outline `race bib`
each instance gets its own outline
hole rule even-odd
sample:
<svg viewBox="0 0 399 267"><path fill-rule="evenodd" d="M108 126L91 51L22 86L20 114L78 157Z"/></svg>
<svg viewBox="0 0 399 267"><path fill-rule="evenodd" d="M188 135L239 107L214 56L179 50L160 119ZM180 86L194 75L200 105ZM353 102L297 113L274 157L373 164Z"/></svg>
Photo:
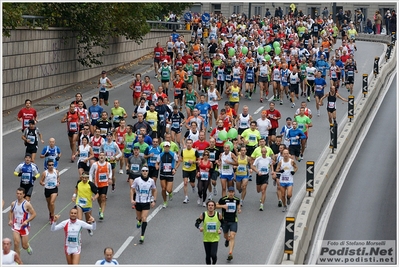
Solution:
<svg viewBox="0 0 399 267"><path fill-rule="evenodd" d="M98 112L93 112L92 114L91 112L91 117L93 120L97 120L99 117L99 116Z"/></svg>
<svg viewBox="0 0 399 267"><path fill-rule="evenodd" d="M201 181L202 180L208 180L209 176L209 173L207 172L200 172Z"/></svg>
<svg viewBox="0 0 399 267"><path fill-rule="evenodd" d="M328 108L335 108L335 102L328 102Z"/></svg>
<svg viewBox="0 0 399 267"><path fill-rule="evenodd" d="M87 199L85 198L79 198L78 201L78 205L82 206L86 206L87 204Z"/></svg>
<svg viewBox="0 0 399 267"><path fill-rule="evenodd" d="M172 164L170 163L164 163L163 166L163 171L166 172L172 172Z"/></svg>
<svg viewBox="0 0 399 267"><path fill-rule="evenodd" d="M206 223L206 231L210 233L215 233L217 231L216 227L217 229L217 225L216 222L210 222Z"/></svg>
<svg viewBox="0 0 399 267"><path fill-rule="evenodd" d="M237 168L237 172L243 173L247 171L247 169L246 165L239 165Z"/></svg>
<svg viewBox="0 0 399 267"><path fill-rule="evenodd" d="M100 173L99 176L99 180L100 182L104 182L108 180L107 175L106 173Z"/></svg>
<svg viewBox="0 0 399 267"><path fill-rule="evenodd" d="M150 162L151 164L155 164L157 160L157 157L150 157Z"/></svg>
<svg viewBox="0 0 399 267"><path fill-rule="evenodd" d="M75 122L70 122L69 127L70 130L73 131L77 131L77 123Z"/></svg>
<svg viewBox="0 0 399 267"><path fill-rule="evenodd" d="M226 202L227 206L226 212L233 213L236 211L236 203L232 202L228 202L227 204Z"/></svg>
<svg viewBox="0 0 399 267"><path fill-rule="evenodd" d="M131 170L134 172L139 172L139 164L132 164L131 166Z"/></svg>
<svg viewBox="0 0 399 267"><path fill-rule="evenodd" d="M81 151L80 153L80 157L85 158L89 157L88 156L88 152L86 151Z"/></svg>
<svg viewBox="0 0 399 267"><path fill-rule="evenodd" d="M28 173L22 173L21 180L22 183L25 184L29 184L31 175Z"/></svg>

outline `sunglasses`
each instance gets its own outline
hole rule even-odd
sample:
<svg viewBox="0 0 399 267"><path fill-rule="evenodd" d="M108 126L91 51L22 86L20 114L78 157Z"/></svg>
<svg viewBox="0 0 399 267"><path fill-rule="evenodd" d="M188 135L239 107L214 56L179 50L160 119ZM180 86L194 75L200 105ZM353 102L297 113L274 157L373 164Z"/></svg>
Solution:
<svg viewBox="0 0 399 267"><path fill-rule="evenodd" d="M89 128L82 128L85 130L89 130Z"/></svg>
<svg viewBox="0 0 399 267"><path fill-rule="evenodd" d="M209 156L209 154L203 154L203 156Z"/></svg>
<svg viewBox="0 0 399 267"><path fill-rule="evenodd" d="M142 172L148 172L148 170L142 170Z"/></svg>
<svg viewBox="0 0 399 267"><path fill-rule="evenodd" d="M54 166L54 164L48 164L48 166Z"/></svg>

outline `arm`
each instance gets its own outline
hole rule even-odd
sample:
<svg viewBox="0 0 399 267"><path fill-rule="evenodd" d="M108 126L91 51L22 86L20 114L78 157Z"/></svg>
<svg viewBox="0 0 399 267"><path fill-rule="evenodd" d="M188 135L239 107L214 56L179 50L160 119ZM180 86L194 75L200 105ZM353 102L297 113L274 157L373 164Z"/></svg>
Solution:
<svg viewBox="0 0 399 267"><path fill-rule="evenodd" d="M45 177L45 172L43 172L41 176L40 183L39 181L40 185L44 186L46 184L44 183Z"/></svg>
<svg viewBox="0 0 399 267"><path fill-rule="evenodd" d="M97 168L97 164L93 164L90 168L89 173L89 181L95 182L94 177L95 177L95 173Z"/></svg>
<svg viewBox="0 0 399 267"><path fill-rule="evenodd" d="M13 209L12 207L14 206L15 202L12 202L10 206L11 208L9 214L9 221L8 225L11 226L13 225Z"/></svg>
<svg viewBox="0 0 399 267"><path fill-rule="evenodd" d="M30 214L29 218L22 223L22 226L26 225L30 222L36 217L36 213L33 207L30 203L31 202L26 202L26 209Z"/></svg>
<svg viewBox="0 0 399 267"><path fill-rule="evenodd" d="M136 200L135 202L134 197L135 191L136 191L134 187L135 186L134 182L132 186L131 185L130 194L130 199L132 204L134 205L136 204Z"/></svg>
<svg viewBox="0 0 399 267"><path fill-rule="evenodd" d="M67 121L68 114L66 113L62 119L61 118L61 123L66 123Z"/></svg>
<svg viewBox="0 0 399 267"><path fill-rule="evenodd" d="M107 78L107 83L109 84L108 87L108 88L112 88L113 86L113 85L109 78Z"/></svg>
<svg viewBox="0 0 399 267"><path fill-rule="evenodd" d="M342 96L338 94L338 93L337 91L336 95L338 98L345 102L348 102L348 99L343 98Z"/></svg>

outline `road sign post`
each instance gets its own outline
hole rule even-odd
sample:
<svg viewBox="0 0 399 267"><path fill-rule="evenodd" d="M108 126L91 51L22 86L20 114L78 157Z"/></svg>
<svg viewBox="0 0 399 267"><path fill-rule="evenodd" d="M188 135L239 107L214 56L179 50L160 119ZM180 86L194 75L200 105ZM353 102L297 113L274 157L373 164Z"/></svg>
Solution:
<svg viewBox="0 0 399 267"><path fill-rule="evenodd" d="M348 117L350 121L351 122L354 117L354 97L353 95L349 95L348 98Z"/></svg>
<svg viewBox="0 0 399 267"><path fill-rule="evenodd" d="M284 248L284 253L287 253L287 260L290 260L290 255L293 254L294 246L294 233L295 217L286 217L285 235Z"/></svg>
<svg viewBox="0 0 399 267"><path fill-rule="evenodd" d="M362 92L364 96L365 98L368 92L368 74L363 74L362 83Z"/></svg>
<svg viewBox="0 0 399 267"><path fill-rule="evenodd" d="M379 73L379 61L380 57L375 57L374 62L374 67L373 69L375 77L377 77L377 76Z"/></svg>
<svg viewBox="0 0 399 267"><path fill-rule="evenodd" d="M314 190L314 161L307 161L306 164L306 190L308 193L310 197L311 195L311 194Z"/></svg>
<svg viewBox="0 0 399 267"><path fill-rule="evenodd" d="M330 124L330 148L332 149L332 153L334 153L334 149L338 148L337 147L337 123L335 122L334 124Z"/></svg>
<svg viewBox="0 0 399 267"><path fill-rule="evenodd" d="M385 57L386 61L390 58L391 52L391 48L393 47L389 44L388 43Z"/></svg>

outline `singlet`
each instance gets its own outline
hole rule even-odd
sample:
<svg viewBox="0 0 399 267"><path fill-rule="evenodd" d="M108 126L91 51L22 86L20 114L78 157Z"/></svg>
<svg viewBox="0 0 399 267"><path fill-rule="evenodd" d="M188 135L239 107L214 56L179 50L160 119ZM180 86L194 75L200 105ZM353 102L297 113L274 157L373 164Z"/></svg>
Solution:
<svg viewBox="0 0 399 267"><path fill-rule="evenodd" d="M103 78L102 77L99 79L100 87L100 92L106 92L107 90L107 86L106 88L107 84L107 79L108 79L107 77Z"/></svg>
<svg viewBox="0 0 399 267"><path fill-rule="evenodd" d="M98 158L100 153L101 145L105 142L103 141L104 139L100 136L97 140L95 136L93 136L90 141L94 156Z"/></svg>
<svg viewBox="0 0 399 267"><path fill-rule="evenodd" d="M74 111L76 112L72 113L68 111L67 114L67 119L72 119L69 121L67 121L67 128L69 132L78 132L79 130L79 116L78 112Z"/></svg>
<svg viewBox="0 0 399 267"><path fill-rule="evenodd" d="M205 181L209 179L209 171L211 168L211 162L210 160L205 164L203 160L201 160L199 165L200 179Z"/></svg>
<svg viewBox="0 0 399 267"><path fill-rule="evenodd" d="M239 100L240 88L237 86L231 86L231 93L229 97L229 101L232 102L239 102Z"/></svg>
<svg viewBox="0 0 399 267"><path fill-rule="evenodd" d="M125 144L124 153L128 153L126 154L132 153L133 145L133 143L135 139L135 134L133 133L130 135L126 133L124 136Z"/></svg>
<svg viewBox="0 0 399 267"><path fill-rule="evenodd" d="M28 201L24 200L19 205L18 200L15 200L14 205L12 208L13 212L13 224L12 228L15 230L21 230L21 228L31 227L30 226L30 221L26 226L22 226L22 223L27 220L29 219L29 214L25 209L25 203Z"/></svg>
<svg viewBox="0 0 399 267"><path fill-rule="evenodd" d="M277 81L277 82L281 81L281 74L279 68L275 67L277 68L274 68L273 73L273 81Z"/></svg>
<svg viewBox="0 0 399 267"><path fill-rule="evenodd" d="M147 100L152 100L152 95L151 97L152 91L152 84L150 83L146 84L145 82L143 85L142 83L142 88L143 94L144 92L147 96Z"/></svg>
<svg viewBox="0 0 399 267"><path fill-rule="evenodd" d="M95 230L96 228L96 222L92 223L94 224L89 224L81 220L77 219L73 221L69 219L63 221L57 225L54 222L51 226L51 231L55 231L61 229L63 229L65 234L65 247L70 248L80 248L81 246L81 233L83 228L88 229Z"/></svg>
<svg viewBox="0 0 399 267"><path fill-rule="evenodd" d="M190 108L194 108L194 107L196 103L196 98L194 90L193 89L190 93L188 90L185 93L186 105L190 107Z"/></svg>
<svg viewBox="0 0 399 267"><path fill-rule="evenodd" d="M241 159L241 155L239 155L238 157L237 155L237 159L238 165L236 171L236 175L239 176L247 176L248 174L248 158L245 154L244 159Z"/></svg>
<svg viewBox="0 0 399 267"><path fill-rule="evenodd" d="M288 162L284 162L284 159L281 159L281 164L280 169L283 169L284 171L285 172L281 174L280 178L280 182L283 183L293 183L293 176L291 173L291 171L294 171L294 169L291 162L293 160L291 159L290 158Z"/></svg>
<svg viewBox="0 0 399 267"><path fill-rule="evenodd" d="M2 265L19 265L14 261L16 252L12 250L9 250L11 251L7 254L4 254L4 250L3 249L2 258Z"/></svg>
<svg viewBox="0 0 399 267"><path fill-rule="evenodd" d="M108 162L104 162L104 164L100 166L100 162L95 162L96 166L95 180L95 184L100 188L109 186L108 185L109 174L109 170L108 168L110 167Z"/></svg>
<svg viewBox="0 0 399 267"><path fill-rule="evenodd" d="M77 108L75 112L77 112L79 116L79 123L81 124L85 124L88 120L88 113L87 109L81 109Z"/></svg>
<svg viewBox="0 0 399 267"><path fill-rule="evenodd" d="M145 103L143 108L141 105L138 105L136 109L137 109L137 113L136 111L137 114L142 113L144 116L147 112L147 107L148 107L146 103Z"/></svg>
<svg viewBox="0 0 399 267"><path fill-rule="evenodd" d="M158 155L160 155L162 151L160 147L158 145L157 147L149 146L144 153L147 156L151 154L155 154L152 156L147 158L148 167L149 166L155 167L155 166L157 159Z"/></svg>
<svg viewBox="0 0 399 267"><path fill-rule="evenodd" d="M315 80L315 74L317 70L315 67L308 67L306 68L307 76L307 80Z"/></svg>
<svg viewBox="0 0 399 267"><path fill-rule="evenodd" d="M169 151L167 154L167 152L163 152L158 156L157 161L158 162L160 163L160 169L159 167L160 172L160 176L161 175L165 177L173 177L172 171L175 167L176 163L176 157L174 152Z"/></svg>
<svg viewBox="0 0 399 267"><path fill-rule="evenodd" d="M259 66L260 72L260 76L265 78L268 77L269 72L269 68L267 64L265 65L263 65L263 64Z"/></svg>
<svg viewBox="0 0 399 267"><path fill-rule="evenodd" d="M118 144L119 148L123 148L124 146L124 135L126 134L127 130L126 126L124 130L121 130L121 127L118 127L115 132L116 132L116 143Z"/></svg>
<svg viewBox="0 0 399 267"><path fill-rule="evenodd" d="M107 160L111 162L112 163L116 161L113 161L113 162L109 160L111 157L114 157L117 151L115 147L115 143L113 142L110 143L106 142L103 145L103 150L105 154Z"/></svg>
<svg viewBox="0 0 399 267"><path fill-rule="evenodd" d="M246 82L249 83L253 83L255 80L255 68L253 67L248 67L246 71Z"/></svg>
<svg viewBox="0 0 399 267"><path fill-rule="evenodd" d="M150 203L152 198L153 198L152 193L152 189L156 189L156 186L153 179L151 178L146 179L148 180L143 180L140 176L140 178L135 179L131 187L135 189L136 191L136 197L135 201L138 203Z"/></svg>
<svg viewBox="0 0 399 267"><path fill-rule="evenodd" d="M51 173L47 170L45 170L45 178L44 183L45 183L44 187L47 189L53 189L57 187L57 173L55 169L53 172L54 173Z"/></svg>
<svg viewBox="0 0 399 267"><path fill-rule="evenodd" d="M218 100L217 102L218 97L216 92L216 88L215 90L214 88L213 93L210 89L208 92L208 102L210 106L218 106Z"/></svg>
<svg viewBox="0 0 399 267"><path fill-rule="evenodd" d="M190 149L186 149L182 150L181 155L183 159L183 165L182 170L187 171L195 171L197 166L196 162L198 153L194 148ZM189 163L189 161L191 161L194 163Z"/></svg>
<svg viewBox="0 0 399 267"><path fill-rule="evenodd" d="M82 161L89 157L90 151L90 145L87 144L86 146L82 145L80 145L78 149L79 149L79 157L78 162L84 162ZM89 161L86 163L89 164Z"/></svg>
<svg viewBox="0 0 399 267"><path fill-rule="evenodd" d="M217 242L220 240L220 236L218 233L219 227L220 229L221 224L219 220L219 214L216 210L214 216L210 217L208 214L208 212L204 212L203 215L204 216L203 221L203 242Z"/></svg>
<svg viewBox="0 0 399 267"><path fill-rule="evenodd" d="M232 162L233 161L232 158L231 153L230 151L227 155L224 153L221 154L221 174L226 175L232 175L233 173L233 166L230 164L226 163L226 161Z"/></svg>
<svg viewBox="0 0 399 267"><path fill-rule="evenodd" d="M31 129L28 127L29 128L25 128L24 132L24 136L25 136L27 140L27 144L37 146L38 142L38 137L39 133L36 127L34 128L36 129Z"/></svg>
<svg viewBox="0 0 399 267"><path fill-rule="evenodd" d="M155 131L156 133L158 126L158 112L154 111L153 112L149 111L147 111L146 116L146 121L148 122L152 129L152 131Z"/></svg>
<svg viewBox="0 0 399 267"><path fill-rule="evenodd" d="M239 117L239 126L237 126L241 129L247 129L249 128L249 124L250 116L248 113L245 117L244 114L240 114Z"/></svg>
<svg viewBox="0 0 399 267"><path fill-rule="evenodd" d="M189 132L189 136L188 134L187 139L190 139L194 142L198 140L199 140L199 131L198 131L195 133L194 134L190 128Z"/></svg>
<svg viewBox="0 0 399 267"><path fill-rule="evenodd" d="M332 95L331 96L331 92L329 92L329 94L327 98L327 108L330 109L334 109L335 111L336 107L336 94Z"/></svg>
<svg viewBox="0 0 399 267"><path fill-rule="evenodd" d="M160 69L161 73L161 80L165 80L169 81L170 79L170 67L163 67L163 65Z"/></svg>
<svg viewBox="0 0 399 267"><path fill-rule="evenodd" d="M287 69L281 69L281 81L285 83L289 82L288 81L288 77L290 73L291 72Z"/></svg>
<svg viewBox="0 0 399 267"><path fill-rule="evenodd" d="M263 158L262 156L257 158L256 158L253 164L257 169L260 173L260 175L264 175L269 174L270 169L269 169L272 162L271 158L269 157Z"/></svg>
<svg viewBox="0 0 399 267"><path fill-rule="evenodd" d="M77 190L76 205L77 205L83 208L91 208L92 206L92 193L96 194L97 193L97 189L95 185L90 181L89 180L86 184L81 180L79 180L76 186ZM95 192L92 191L94 190Z"/></svg>
<svg viewBox="0 0 399 267"><path fill-rule="evenodd" d="M172 113L169 117L169 121L171 121L171 128L176 129L181 129L181 124L184 119L184 115L179 111L176 113L172 112Z"/></svg>
<svg viewBox="0 0 399 267"><path fill-rule="evenodd" d="M289 76L289 83L292 85L297 85L299 82L299 74L297 73L290 73Z"/></svg>
<svg viewBox="0 0 399 267"><path fill-rule="evenodd" d="M225 81L225 69L223 68L218 67L216 72L217 74L217 80L220 81Z"/></svg>

